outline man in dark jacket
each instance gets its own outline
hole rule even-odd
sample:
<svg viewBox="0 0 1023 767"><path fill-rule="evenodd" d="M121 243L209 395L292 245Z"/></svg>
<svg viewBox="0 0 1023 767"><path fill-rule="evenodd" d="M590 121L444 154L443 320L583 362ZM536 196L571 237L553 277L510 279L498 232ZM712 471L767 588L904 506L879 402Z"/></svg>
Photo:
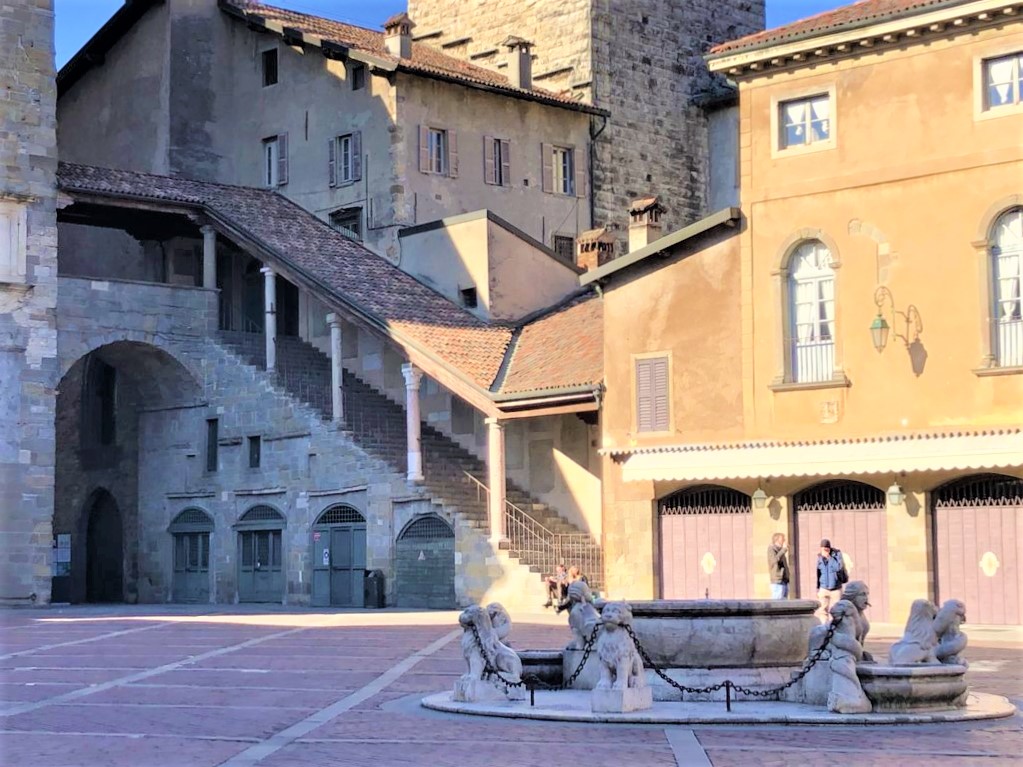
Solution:
<svg viewBox="0 0 1023 767"><path fill-rule="evenodd" d="M817 583L818 595L821 605L819 616L822 623L827 623L830 619L830 609L840 600L843 586L848 581L848 577L841 551L832 547L829 539L823 539L820 543L820 551L817 558Z"/></svg>
<svg viewBox="0 0 1023 767"><path fill-rule="evenodd" d="M767 551L768 568L771 581L771 599L786 599L788 595L789 573L789 565L787 559L788 548L785 543L785 535L781 533L775 533Z"/></svg>

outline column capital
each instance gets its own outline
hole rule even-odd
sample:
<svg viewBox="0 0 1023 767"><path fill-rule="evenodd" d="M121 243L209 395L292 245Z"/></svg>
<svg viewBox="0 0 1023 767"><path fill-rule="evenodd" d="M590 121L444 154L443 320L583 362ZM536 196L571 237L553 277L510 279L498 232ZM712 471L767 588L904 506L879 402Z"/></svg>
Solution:
<svg viewBox="0 0 1023 767"><path fill-rule="evenodd" d="M487 426L494 429L501 430L505 429L505 421L494 417L487 417L484 421Z"/></svg>
<svg viewBox="0 0 1023 767"><path fill-rule="evenodd" d="M407 388L411 390L418 390L422 379L423 373L418 367L411 363L404 363L401 368Z"/></svg>
<svg viewBox="0 0 1023 767"><path fill-rule="evenodd" d="M262 266L260 269L260 273L266 276L275 276L275 272L273 268L268 266Z"/></svg>
<svg viewBox="0 0 1023 767"><path fill-rule="evenodd" d="M210 224L204 224L199 227L200 231L203 235L207 237L212 236L216 234L216 229Z"/></svg>
<svg viewBox="0 0 1023 767"><path fill-rule="evenodd" d="M340 327L341 323L341 319L339 315L335 313L331 312L326 315L326 322L329 326L333 327L337 326Z"/></svg>

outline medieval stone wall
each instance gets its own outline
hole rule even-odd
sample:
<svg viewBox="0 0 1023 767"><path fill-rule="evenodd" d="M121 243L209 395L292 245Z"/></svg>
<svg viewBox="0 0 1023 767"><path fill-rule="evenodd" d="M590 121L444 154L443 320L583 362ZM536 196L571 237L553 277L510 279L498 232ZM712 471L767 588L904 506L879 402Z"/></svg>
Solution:
<svg viewBox="0 0 1023 767"><path fill-rule="evenodd" d="M0 227L0 236L11 239L0 250L4 263L0 265L0 429L0 551L0 600L16 602L32 599L48 602L50 591L51 518L53 510L55 389L57 374L57 346L55 312L57 296L56 163L54 52L53 44L54 20L51 0L31 1L0 6L0 69L6 77L0 103Z"/></svg>

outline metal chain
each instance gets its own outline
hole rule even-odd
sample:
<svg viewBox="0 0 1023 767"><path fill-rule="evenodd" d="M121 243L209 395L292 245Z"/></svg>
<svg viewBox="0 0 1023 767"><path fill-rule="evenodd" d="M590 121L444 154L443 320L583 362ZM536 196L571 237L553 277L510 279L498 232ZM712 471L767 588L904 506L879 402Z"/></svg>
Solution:
<svg viewBox="0 0 1023 767"><path fill-rule="evenodd" d="M532 690L538 688L555 691L568 690L581 673L589 657L594 646L599 632L600 624L596 625L583 646L583 657L573 673L561 685L550 685L535 674L525 675L518 681L508 679L495 667L485 651L476 626L471 623L471 627L475 642L485 663L484 674L489 677L494 677L505 686L505 689L523 687Z"/></svg>
<svg viewBox="0 0 1023 767"><path fill-rule="evenodd" d="M809 657L798 674L794 676L790 681L783 685L765 690L752 690L748 688L732 684L732 689L752 697L766 697L770 695L779 693L801 681L820 660L824 659L825 653L838 625L842 622L843 616L839 616L837 619L833 619L828 629L823 641L813 655Z"/></svg>

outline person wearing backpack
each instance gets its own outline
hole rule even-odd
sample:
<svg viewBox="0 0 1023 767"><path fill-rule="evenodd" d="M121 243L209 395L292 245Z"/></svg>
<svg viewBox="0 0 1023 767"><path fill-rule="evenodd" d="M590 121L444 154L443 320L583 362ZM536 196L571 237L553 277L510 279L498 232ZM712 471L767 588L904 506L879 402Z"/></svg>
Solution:
<svg viewBox="0 0 1023 767"><path fill-rule="evenodd" d="M819 613L819 617L822 623L827 623L830 619L830 610L841 598L843 586L848 580L848 575L844 562L841 551L832 547L830 539L823 539L820 543L820 548L817 560L817 580L818 598L821 605Z"/></svg>

